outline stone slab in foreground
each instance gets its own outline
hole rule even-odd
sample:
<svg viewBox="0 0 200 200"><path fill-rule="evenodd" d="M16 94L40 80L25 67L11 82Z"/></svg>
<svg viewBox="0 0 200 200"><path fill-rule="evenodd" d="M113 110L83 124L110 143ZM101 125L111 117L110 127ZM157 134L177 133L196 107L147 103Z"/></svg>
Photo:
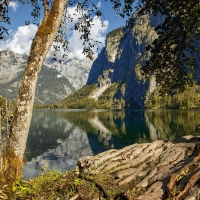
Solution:
<svg viewBox="0 0 200 200"><path fill-rule="evenodd" d="M167 185L169 182L171 174L177 172L187 164L193 160L193 158L199 154L200 146L200 137L186 136L186 137L170 142L166 142L158 140L152 143L134 144L119 150L112 149L94 156L90 156L79 159L77 166L80 174L93 174L94 177L102 174L106 177L111 177L113 187L127 188L124 199L133 199L152 200L167 199ZM188 200L199 199L200 191L198 184L196 184L190 191L184 199ZM101 189L104 190L104 186L100 185Z"/></svg>

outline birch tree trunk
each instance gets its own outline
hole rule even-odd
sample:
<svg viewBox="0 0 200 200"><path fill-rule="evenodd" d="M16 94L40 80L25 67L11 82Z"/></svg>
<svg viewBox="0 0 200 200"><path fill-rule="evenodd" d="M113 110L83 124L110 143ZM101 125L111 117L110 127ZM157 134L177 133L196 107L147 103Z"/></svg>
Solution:
<svg viewBox="0 0 200 200"><path fill-rule="evenodd" d="M2 171L7 182L11 182L22 176L22 172L23 158L24 154L31 121L35 92L38 76L41 70L42 65L51 46L53 42L60 25L61 21L67 2L67 0L54 0L51 10L47 13L46 11L42 22L37 31L34 39L32 43L30 53L21 83L19 91L17 104L13 120L11 125L9 138L3 158L3 167Z"/></svg>

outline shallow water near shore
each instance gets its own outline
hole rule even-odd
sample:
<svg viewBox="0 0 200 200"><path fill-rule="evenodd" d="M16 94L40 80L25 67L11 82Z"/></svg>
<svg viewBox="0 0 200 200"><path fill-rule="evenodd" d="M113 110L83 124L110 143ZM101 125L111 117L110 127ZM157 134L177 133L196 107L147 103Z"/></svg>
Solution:
<svg viewBox="0 0 200 200"><path fill-rule="evenodd" d="M47 170L55 169L59 171L69 170L75 167L78 159L81 157L94 155L112 148L119 149L131 144L138 143L151 142L159 139L161 140L170 141L185 135L198 134L198 128L200 125L200 110L69 110L61 109L55 110L47 109L45 110L34 110L25 154L26 162L23 167L23 179L28 179L32 177L35 177Z"/></svg>

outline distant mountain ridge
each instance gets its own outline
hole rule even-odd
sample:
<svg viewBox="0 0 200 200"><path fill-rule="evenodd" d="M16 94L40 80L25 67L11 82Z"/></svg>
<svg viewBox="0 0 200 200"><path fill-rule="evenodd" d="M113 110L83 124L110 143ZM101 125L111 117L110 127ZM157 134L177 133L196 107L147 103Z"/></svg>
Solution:
<svg viewBox="0 0 200 200"><path fill-rule="evenodd" d="M83 61L74 60L70 60L66 62L61 66L56 65L52 66L46 63L44 63L39 76L36 90L35 101L34 103L39 104L49 104L56 103L62 100L86 84L88 76L92 63L90 60L87 59ZM0 83L0 95L6 96L8 99L12 100L17 98L18 91L20 83L23 73L28 57L26 54L18 54L11 51L7 51L7 53L1 53L1 63L0 72L1 76Z"/></svg>
<svg viewBox="0 0 200 200"><path fill-rule="evenodd" d="M67 108L129 108L140 109L149 108L153 109L162 108L179 108L183 109L194 108L200 108L200 51L193 54L196 59L196 66L193 71L194 85L183 92L174 92L173 96L169 95L163 96L159 96L159 88L153 75L148 79L144 78L141 72L140 67L151 57L150 53L145 50L147 45L151 44L157 36L155 29L156 26L162 23L164 17L160 15L154 16L147 14L139 17L134 14L134 26L130 29L121 27L108 33L106 40L106 45L102 50L94 62L86 59L82 61L74 60L68 60L62 65L54 64L55 69L50 67L48 64L42 68L37 85L35 101L36 104L42 104L57 103L56 107ZM27 55L14 54L10 51L8 56L2 59L1 75L0 86L0 95L4 95L11 99L16 98L20 80L27 60ZM200 41L195 41L195 46L200 50Z"/></svg>

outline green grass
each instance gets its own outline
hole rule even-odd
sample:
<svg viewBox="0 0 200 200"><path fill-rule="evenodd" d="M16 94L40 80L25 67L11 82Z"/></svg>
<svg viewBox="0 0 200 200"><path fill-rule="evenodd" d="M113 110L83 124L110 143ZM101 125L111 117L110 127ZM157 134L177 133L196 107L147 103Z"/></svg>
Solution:
<svg viewBox="0 0 200 200"><path fill-rule="evenodd" d="M87 85L82 88L69 96L66 98L61 102L57 104L58 107L63 108L71 108L75 109L90 108L97 108L98 106L95 100L91 98L88 98L88 97L93 90L97 87L97 84L90 84L92 85Z"/></svg>
<svg viewBox="0 0 200 200"><path fill-rule="evenodd" d="M12 190L12 195L8 198L13 199L42 199L42 198L51 200L58 198L63 199L67 196L71 197L72 196L76 193L76 188L75 181L77 178L79 176L72 172L60 173L56 171L50 171L36 178L31 179L28 181L21 181L17 180L13 185Z"/></svg>
<svg viewBox="0 0 200 200"><path fill-rule="evenodd" d="M53 200L58 199L62 200L71 198L73 195L78 194L82 199L87 200L100 198L103 199L117 199L120 195L125 193L125 190L123 189L115 183L114 177L103 173L93 174L86 173L84 174L77 174L73 171L62 173L55 171L50 171L36 178L33 178L28 181L18 180L13 183L11 191L3 191L0 186L0 199L4 199L15 200L15 199L22 200L32 199L37 200L44 199Z"/></svg>

